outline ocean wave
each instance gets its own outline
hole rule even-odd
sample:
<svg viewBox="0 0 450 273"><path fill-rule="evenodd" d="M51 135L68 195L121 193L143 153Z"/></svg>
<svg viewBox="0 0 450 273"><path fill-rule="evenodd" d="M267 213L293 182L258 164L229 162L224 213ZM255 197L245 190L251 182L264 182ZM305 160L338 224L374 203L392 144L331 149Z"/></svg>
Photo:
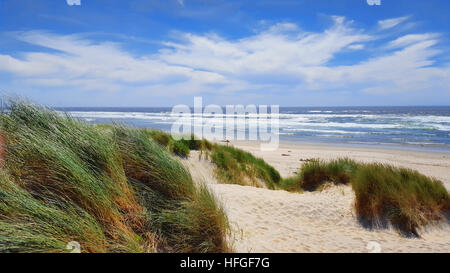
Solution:
<svg viewBox="0 0 450 273"><path fill-rule="evenodd" d="M378 116L374 115L326 115L290 114L280 114L279 123L281 127L287 127L292 126L305 128L312 127L349 128L384 129L412 129L450 131L450 124L448 124L450 117L440 116L395 117L382 115ZM156 113L130 112L70 112L71 116L76 118L93 119L108 119L115 120L132 119L151 120L158 122L170 123L175 121L181 116L175 116L168 112ZM270 117L270 114L264 115L235 115L217 114L206 116L201 116L201 114L186 115L191 118L195 123L202 119L208 122L217 123L223 122L224 118L234 117L237 124L241 125L253 121L257 118L263 118ZM348 118L350 122L329 121L328 118ZM385 123L372 123L378 121L385 121Z"/></svg>
<svg viewBox="0 0 450 273"><path fill-rule="evenodd" d="M331 111L327 110L311 110L300 113L294 111L279 113L278 117L279 135L293 139L311 138L320 141L337 139L336 141L345 143L387 145L400 144L421 147L445 145L450 144L450 116L440 115L426 115L422 113L415 115L409 113L389 114L382 114L376 111L346 110ZM94 123L114 121L131 124L135 126L145 127L168 128L179 119L181 115L175 115L165 110L161 112L141 112L137 110L128 112L112 111L70 111L69 115L75 118L82 119ZM271 114L233 114L221 113L206 115L198 113L184 115L191 118L192 124L200 123L214 125L217 130L225 129L227 118L232 118L237 130L242 131L248 130L250 124L255 124L259 120L267 120L269 127Z"/></svg>
<svg viewBox="0 0 450 273"><path fill-rule="evenodd" d="M352 131L336 130L314 129L296 128L282 128L282 131L297 132L307 132L326 133L345 134L368 134L369 132Z"/></svg>

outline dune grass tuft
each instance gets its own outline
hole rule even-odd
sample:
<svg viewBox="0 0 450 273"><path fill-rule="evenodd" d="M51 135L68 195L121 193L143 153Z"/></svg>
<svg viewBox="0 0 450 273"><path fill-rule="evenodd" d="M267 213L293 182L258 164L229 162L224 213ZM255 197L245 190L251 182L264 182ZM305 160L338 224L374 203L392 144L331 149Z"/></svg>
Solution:
<svg viewBox="0 0 450 273"><path fill-rule="evenodd" d="M236 148L212 143L205 139L198 139L192 134L188 136L183 136L180 140L176 140L168 133L158 130L146 130L141 131L173 154L183 158L188 157L191 150L197 150L205 153L205 156L215 163L217 176L222 183L246 185L261 187L266 187L274 189L276 184L280 181L280 177L279 173L262 159L254 157L253 155Z"/></svg>
<svg viewBox="0 0 450 273"><path fill-rule="evenodd" d="M149 138L146 131L116 126L95 126L75 120L66 115L62 115L48 109L24 102L12 101L10 111L0 114L2 168L0 172L0 252L66 252L66 244L71 241L79 242L83 252L140 252L171 251L216 252L229 250L225 238L228 228L226 217L221 208L206 189L196 187L189 173L165 148ZM185 229L190 231L184 236Z"/></svg>
<svg viewBox="0 0 450 273"><path fill-rule="evenodd" d="M228 146L218 145L214 145L212 148L211 159L216 165L216 173L219 179L223 183L257 186L265 186L271 189L274 189L281 179L278 171L268 164L262 159L254 157L251 153L246 152L240 149Z"/></svg>
<svg viewBox="0 0 450 273"><path fill-rule="evenodd" d="M280 182L280 188L291 191L300 191L304 190L311 191L318 189L325 183L329 182L337 184L351 184L356 196L355 208L360 220L372 226L379 226L386 220L405 234L418 235L417 230L421 226L444 219L443 213L450 211L450 195L440 181L423 175L416 171L404 168L400 168L389 165L372 163L372 164L357 163L348 159L339 159L327 162L315 160L304 164L297 176L284 179Z"/></svg>
<svg viewBox="0 0 450 273"><path fill-rule="evenodd" d="M425 176L416 171L408 169L394 167L389 165L373 163L375 164L363 164L358 167L352 179L352 186L355 192L356 197L355 206L357 214L362 218L371 222L371 224L375 224L386 219L399 228L403 232L417 235L417 228L444 218L443 213L450 210L450 197L446 189L440 181Z"/></svg>
<svg viewBox="0 0 450 273"><path fill-rule="evenodd" d="M282 178L279 183L277 188L280 189L291 192L295 192L302 193L304 192L304 189L300 186L302 182L301 177L300 175L296 175L291 177L286 178Z"/></svg>
<svg viewBox="0 0 450 273"><path fill-rule="evenodd" d="M76 241L81 243L83 251L94 252L103 252L107 250L108 243L104 233L99 223L89 214L73 203L60 201L58 204L53 204L52 200L35 198L26 190L20 187L5 171L0 170L0 252L64 252L66 248L66 244L71 241Z"/></svg>
<svg viewBox="0 0 450 273"><path fill-rule="evenodd" d="M127 185L125 175L121 167L116 145L110 138L99 130L87 124L81 123L67 117L63 117L52 111L25 103L12 102L10 113L1 117L2 133L6 140L6 155L5 166L14 181L35 198L45 205L47 201L58 206L63 206L68 203L78 207L92 216L102 228L106 238L118 250L128 251L135 250L134 233L131 227L126 223L140 220L134 217L141 209L133 196L132 189Z"/></svg>
<svg viewBox="0 0 450 273"><path fill-rule="evenodd" d="M142 131L147 133L149 137L155 141L159 144L165 147L173 154L184 158L189 156L191 150L211 150L212 146L210 142L205 139L198 139L192 134L188 136L183 136L180 140L176 140L169 134L160 130L146 129Z"/></svg>
<svg viewBox="0 0 450 273"><path fill-rule="evenodd" d="M212 252L216 253L231 252L230 248L224 240L229 234L227 230L229 225L227 218L223 209L217 206L217 202L214 196L207 190L206 186L203 185L196 189L195 194L196 198L190 202L181 202L177 208L162 209L160 216L155 219L156 224L173 251L180 252L192 252L199 253Z"/></svg>
<svg viewBox="0 0 450 273"><path fill-rule="evenodd" d="M357 163L349 159L345 158L343 159L333 160L328 162L316 159L310 161L303 164L298 174L294 176L282 179L279 184L279 188L289 191L313 191L321 188L327 183L342 184L346 184L350 183L351 177L358 165Z"/></svg>
<svg viewBox="0 0 450 273"><path fill-rule="evenodd" d="M176 160L166 155L164 147L148 140L146 132L139 130L131 130L126 128L116 127L114 133L115 138L122 154L124 168L126 174L138 190L135 190L142 194L143 205L146 209L146 213L153 222L152 231L165 240L168 250L186 252L225 252L230 251L225 241L228 225L224 212L217 204L214 198L204 186L196 187L189 172Z"/></svg>
<svg viewBox="0 0 450 273"><path fill-rule="evenodd" d="M300 177L301 187L305 190L314 190L321 186L324 182L332 182L336 184L347 184L350 182L350 178L352 174L356 168L357 164L353 161L349 159L340 159L338 160L333 160L329 162L319 161L321 160L315 160L305 163L302 167L299 175Z"/></svg>

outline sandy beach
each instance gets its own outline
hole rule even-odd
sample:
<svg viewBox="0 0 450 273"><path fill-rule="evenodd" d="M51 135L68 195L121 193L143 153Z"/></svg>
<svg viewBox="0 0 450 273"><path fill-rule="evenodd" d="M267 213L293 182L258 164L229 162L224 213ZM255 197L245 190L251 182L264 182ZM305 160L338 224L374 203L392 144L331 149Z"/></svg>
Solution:
<svg viewBox="0 0 450 273"><path fill-rule="evenodd" d="M377 248L370 248L371 245L380 246L380 252L450 252L450 225L445 223L420 230L421 238L405 238L392 228L371 230L364 227L357 220L353 210L354 194L350 186L334 186L319 192L292 193L238 185L218 184L213 172L214 167L208 160L200 159L194 151L185 163L190 169L194 177L207 183L225 208L233 228L232 241L237 252L369 252ZM306 159L317 158L326 160L345 157L364 162L382 162L418 170L424 174L438 178L450 190L450 154L433 152L358 147L299 144L293 143L282 143L278 150L269 152L260 151L258 143L244 142L233 142L229 144L245 150L263 159L277 169L283 177L292 176Z"/></svg>

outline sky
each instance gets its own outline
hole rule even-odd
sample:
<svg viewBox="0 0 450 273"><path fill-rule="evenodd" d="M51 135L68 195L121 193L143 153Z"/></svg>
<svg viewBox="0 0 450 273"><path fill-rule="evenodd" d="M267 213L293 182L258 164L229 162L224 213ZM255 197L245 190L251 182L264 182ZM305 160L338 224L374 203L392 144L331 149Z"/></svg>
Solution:
<svg viewBox="0 0 450 273"><path fill-rule="evenodd" d="M49 106L172 106L178 104L193 105L194 96L203 96L203 104L277 104L281 106L386 106L409 105L450 105L450 0L381 0L381 5L369 5L367 0L69 0L0 0L0 93L7 97L21 97Z"/></svg>

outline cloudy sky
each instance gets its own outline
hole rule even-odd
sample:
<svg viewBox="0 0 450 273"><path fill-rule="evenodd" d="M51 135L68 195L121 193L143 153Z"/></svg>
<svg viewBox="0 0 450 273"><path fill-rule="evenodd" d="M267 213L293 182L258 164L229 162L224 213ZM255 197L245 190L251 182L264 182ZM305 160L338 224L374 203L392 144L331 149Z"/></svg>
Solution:
<svg viewBox="0 0 450 273"><path fill-rule="evenodd" d="M450 105L450 0L382 0L380 6L369 6L366 0L110 0L0 0L0 90L3 95L18 95L50 106L170 106L181 103L192 104L194 96L203 96L204 103L229 104L278 104L282 106L415 105Z"/></svg>

